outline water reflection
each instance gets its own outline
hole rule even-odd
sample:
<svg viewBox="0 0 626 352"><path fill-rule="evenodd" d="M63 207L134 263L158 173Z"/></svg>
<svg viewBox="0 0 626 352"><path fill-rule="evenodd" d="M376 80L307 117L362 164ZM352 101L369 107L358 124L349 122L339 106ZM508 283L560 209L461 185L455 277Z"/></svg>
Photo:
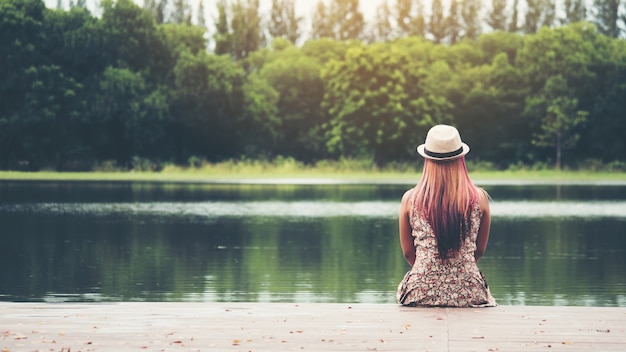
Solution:
<svg viewBox="0 0 626 352"><path fill-rule="evenodd" d="M399 197L407 185L245 185L113 184L17 183L0 183L0 237L5 255L0 257L0 301L198 301L339 302L393 303L397 284L408 267L403 260L398 246L396 217ZM559 199L539 195L540 191L493 185L488 188L494 198L492 235L487 255L479 262L500 304L625 306L626 278L626 197L615 197L625 191L617 186L562 187ZM554 196L554 187L538 186ZM529 199L528 194L536 194L537 200Z"/></svg>
<svg viewBox="0 0 626 352"><path fill-rule="evenodd" d="M24 212L41 215L66 214L101 217L105 216L146 216L177 217L184 221L198 221L226 217L245 217L249 216L311 218L346 217L369 217L396 218L399 207L398 201L370 201L340 202L319 200L321 201L235 201L187 202L115 203L35 203L0 205L1 211L19 213ZM543 218L547 217L588 218L604 217L617 218L626 218L626 201L566 201L560 202L538 201L493 201L490 206L494 217L515 218Z"/></svg>

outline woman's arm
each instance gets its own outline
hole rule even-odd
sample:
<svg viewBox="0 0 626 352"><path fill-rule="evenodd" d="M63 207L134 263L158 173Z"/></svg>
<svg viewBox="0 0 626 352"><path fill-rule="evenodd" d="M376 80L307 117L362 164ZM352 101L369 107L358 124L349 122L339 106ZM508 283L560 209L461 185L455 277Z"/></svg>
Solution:
<svg viewBox="0 0 626 352"><path fill-rule="evenodd" d="M486 191L482 190L480 194L479 204L482 215L481 221L476 241L476 250L474 256L477 263L484 253L485 253L489 237L490 229L490 218L489 197Z"/></svg>
<svg viewBox="0 0 626 352"><path fill-rule="evenodd" d="M411 210L410 197L412 190L410 190L404 193L402 198L399 216L399 233L400 243L404 257L409 264L409 265L413 266L415 262L416 258L414 243L414 238L413 238L410 224L409 213Z"/></svg>

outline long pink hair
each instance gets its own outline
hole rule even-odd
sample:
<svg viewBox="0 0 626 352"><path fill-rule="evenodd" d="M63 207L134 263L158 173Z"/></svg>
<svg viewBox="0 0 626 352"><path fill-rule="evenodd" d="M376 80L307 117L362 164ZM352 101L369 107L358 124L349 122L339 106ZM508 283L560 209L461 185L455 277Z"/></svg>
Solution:
<svg viewBox="0 0 626 352"><path fill-rule="evenodd" d="M454 256L454 252L459 250L461 244L466 238L470 225L470 217L473 206L479 200L479 189L473 183L469 177L464 157L449 161L434 161L426 158L421 180L418 184L415 204L420 212L426 217L436 237L439 256L442 260Z"/></svg>

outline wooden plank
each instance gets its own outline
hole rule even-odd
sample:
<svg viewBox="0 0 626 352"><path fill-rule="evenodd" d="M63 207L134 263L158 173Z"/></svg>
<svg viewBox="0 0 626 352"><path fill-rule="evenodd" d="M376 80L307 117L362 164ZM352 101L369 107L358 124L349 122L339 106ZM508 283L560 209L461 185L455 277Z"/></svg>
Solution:
<svg viewBox="0 0 626 352"><path fill-rule="evenodd" d="M210 350L249 351L300 351L305 350L360 351L517 351L540 350L585 351L622 351L626 349L626 308L500 306L495 308L473 309L433 308L406 308L395 305L375 304L215 303L75 303L48 304L44 303L0 303L0 351L116 351L133 350L162 351L206 351Z"/></svg>

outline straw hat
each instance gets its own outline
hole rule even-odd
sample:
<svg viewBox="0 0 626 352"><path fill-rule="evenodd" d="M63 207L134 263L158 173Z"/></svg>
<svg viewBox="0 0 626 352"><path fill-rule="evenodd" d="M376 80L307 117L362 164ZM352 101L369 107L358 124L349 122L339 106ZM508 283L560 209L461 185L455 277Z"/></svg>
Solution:
<svg viewBox="0 0 626 352"><path fill-rule="evenodd" d="M417 152L425 158L433 160L451 160L459 158L467 154L470 149L468 145L462 142L458 131L455 127L447 125L436 125L429 130L424 144L417 146Z"/></svg>

